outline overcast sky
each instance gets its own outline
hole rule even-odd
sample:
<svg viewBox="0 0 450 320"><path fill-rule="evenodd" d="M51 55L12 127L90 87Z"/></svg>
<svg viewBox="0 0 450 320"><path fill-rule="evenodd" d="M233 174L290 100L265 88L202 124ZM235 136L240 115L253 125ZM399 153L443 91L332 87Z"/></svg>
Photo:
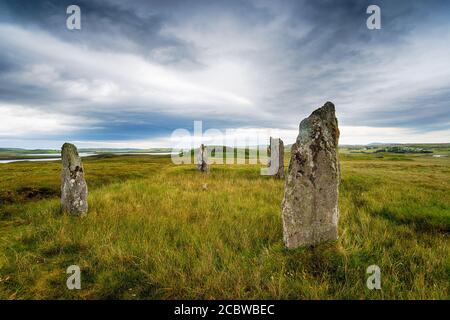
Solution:
<svg viewBox="0 0 450 320"><path fill-rule="evenodd" d="M297 135L299 121L329 100L335 104L341 131L341 144L357 144L377 142L450 142L450 1L232 1L120 1L36 1L0 0L0 147L57 148L66 140L83 147L171 147L170 135L177 128L193 130L194 120L203 120L203 129L214 128L221 130L238 128L246 134L271 129L291 144ZM381 6L382 30L368 30L366 9L371 3ZM81 9L81 30L67 30L66 7L76 3Z"/></svg>

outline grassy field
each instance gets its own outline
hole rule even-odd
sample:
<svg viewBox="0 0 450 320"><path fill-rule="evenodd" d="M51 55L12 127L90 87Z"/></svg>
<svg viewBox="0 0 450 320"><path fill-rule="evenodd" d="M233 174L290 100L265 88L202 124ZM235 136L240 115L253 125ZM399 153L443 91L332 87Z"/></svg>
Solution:
<svg viewBox="0 0 450 320"><path fill-rule="evenodd" d="M173 166L169 157L147 156L104 156L86 159L84 163L89 189L90 213L81 219L59 214L59 162L0 164L0 299L176 299L256 299L449 299L450 271L450 158L434 158L428 155L379 155L342 153L341 158L342 181L340 187L340 240L313 247L287 251L283 246L280 210L284 182L260 175L257 165L216 165L208 175L197 173L194 166ZM66 289L66 268L73 264L79 265L82 272L82 290ZM382 290L369 290L366 286L366 268L373 263L381 267Z"/></svg>

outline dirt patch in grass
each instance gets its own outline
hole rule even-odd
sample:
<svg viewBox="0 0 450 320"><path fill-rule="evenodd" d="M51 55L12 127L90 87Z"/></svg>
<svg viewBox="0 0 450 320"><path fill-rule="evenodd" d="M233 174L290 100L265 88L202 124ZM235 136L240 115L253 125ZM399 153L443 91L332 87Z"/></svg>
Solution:
<svg viewBox="0 0 450 320"><path fill-rule="evenodd" d="M18 203L23 203L29 201L40 200L58 196L60 191L51 188L45 187L36 188L34 187L23 187L19 189L14 191L0 191L0 204L3 205Z"/></svg>

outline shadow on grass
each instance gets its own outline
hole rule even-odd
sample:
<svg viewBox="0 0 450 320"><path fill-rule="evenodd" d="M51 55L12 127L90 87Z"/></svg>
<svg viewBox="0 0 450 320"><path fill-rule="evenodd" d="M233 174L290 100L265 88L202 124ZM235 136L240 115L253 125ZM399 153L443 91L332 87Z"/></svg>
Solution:
<svg viewBox="0 0 450 320"><path fill-rule="evenodd" d="M366 177L355 176L350 177L346 177L341 180L339 190L342 197L349 198L352 204L357 208L361 208L368 205L368 201L364 198L363 194L371 190L371 186L376 182L368 180Z"/></svg>
<svg viewBox="0 0 450 320"><path fill-rule="evenodd" d="M286 272L297 272L301 270L309 274L318 279L322 279L327 277L331 277L337 281L345 280L346 274L345 276L344 262L346 258L343 253L339 249L337 241L330 241L318 245L299 248L291 250L285 249L286 263Z"/></svg>
<svg viewBox="0 0 450 320"><path fill-rule="evenodd" d="M380 217L387 220L392 223L399 225L407 225L411 227L418 232L430 232L432 233L437 232L446 234L450 236L450 225L441 219L437 218L433 216L423 214L421 215L412 214L408 216L398 214L391 210L385 207L384 206L381 210L369 211L371 215L376 217Z"/></svg>

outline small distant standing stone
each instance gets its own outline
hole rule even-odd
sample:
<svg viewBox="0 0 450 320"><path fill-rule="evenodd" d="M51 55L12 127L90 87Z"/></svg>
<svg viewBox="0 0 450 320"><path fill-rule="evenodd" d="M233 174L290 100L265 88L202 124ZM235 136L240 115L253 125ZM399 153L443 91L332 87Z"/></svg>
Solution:
<svg viewBox="0 0 450 320"><path fill-rule="evenodd" d="M66 142L62 147L62 163L61 186L61 205L62 211L73 215L80 216L87 214L88 208L88 201L87 203L88 192L87 185L84 176L84 171L81 160L76 147L72 144Z"/></svg>
<svg viewBox="0 0 450 320"><path fill-rule="evenodd" d="M268 164L270 174L278 178L284 178L284 145L283 141L279 138L274 138L270 137L270 141L269 152L270 158ZM272 168L272 163L276 164L274 168Z"/></svg>
<svg viewBox="0 0 450 320"><path fill-rule="evenodd" d="M208 151L205 145L203 144L202 144L199 150L197 157L197 166L199 171L204 172L208 172Z"/></svg>
<svg viewBox="0 0 450 320"><path fill-rule="evenodd" d="M328 240L334 240L338 238L338 189L340 170L337 150L339 135L338 122L335 116L335 107L332 102L327 102L324 106L316 110L307 118L300 123L298 136L296 142L292 147L287 179L285 185L285 192L282 204L282 212L284 241L287 248L295 248L301 246L313 245Z"/></svg>

